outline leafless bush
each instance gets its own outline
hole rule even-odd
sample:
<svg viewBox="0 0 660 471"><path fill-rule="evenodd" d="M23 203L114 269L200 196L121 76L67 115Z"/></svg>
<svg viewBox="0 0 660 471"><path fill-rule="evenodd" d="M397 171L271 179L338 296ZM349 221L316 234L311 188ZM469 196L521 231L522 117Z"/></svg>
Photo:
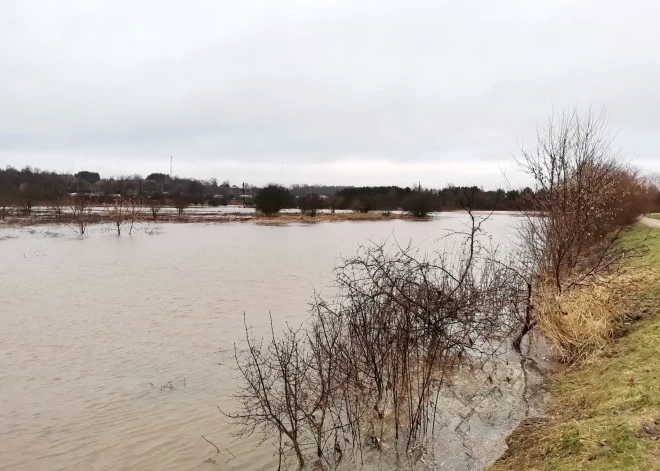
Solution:
<svg viewBox="0 0 660 471"><path fill-rule="evenodd" d="M155 198L149 200L149 208L153 218L155 220L157 219L158 215L161 211L163 206L163 203L161 199L155 199Z"/></svg>
<svg viewBox="0 0 660 471"><path fill-rule="evenodd" d="M126 224L128 217L128 202L121 196L117 196L114 203L110 209L107 214L108 219L110 220L115 227L117 232L117 235L120 236L122 227Z"/></svg>
<svg viewBox="0 0 660 471"><path fill-rule="evenodd" d="M177 196L174 200L174 205L177 210L179 217L183 216L184 210L188 207L190 206L190 199L184 196Z"/></svg>
<svg viewBox="0 0 660 471"><path fill-rule="evenodd" d="M494 356L493 339L508 334L511 328L510 298L518 288L516 276L502 264L493 262L494 257L482 246L481 227L483 221L470 213L471 221L463 240L453 253L439 253L424 258L411 247L386 242L363 247L356 256L345 260L335 271L338 296L331 302L316 297L311 308L312 318L306 329L287 329L280 338L271 330L271 337L265 344L256 341L246 327L247 353L235 353L243 386L236 398L240 406L238 413L226 415L241 427L239 435L249 435L258 430L265 441L283 435L286 446L294 451L301 467L305 464L307 450L314 450L319 460L339 459L348 448L361 450L366 446L382 450L386 441L409 450L432 434L437 402L433 400L433 392L446 385L448 377L457 365Z"/></svg>
<svg viewBox="0 0 660 471"><path fill-rule="evenodd" d="M116 228L117 234L119 237L121 234L122 228L126 227L130 236L131 236L136 223L140 221L142 217L142 208L138 203L138 198L125 198L120 196L115 201L113 205L107 213L108 218Z"/></svg>
<svg viewBox="0 0 660 471"><path fill-rule="evenodd" d="M623 255L622 249L616 242L623 228L635 221L642 212L644 191L636 171L627 165L623 156L612 147L612 140L607 133L605 115L583 117L575 110L549 122L546 132L539 132L537 147L532 151L523 150L520 167L535 180L536 187L532 205L541 217L527 214L522 231L522 239L535 273L551 278L558 293L587 278L595 276L605 271Z"/></svg>
<svg viewBox="0 0 660 471"><path fill-rule="evenodd" d="M326 350L331 344L326 343L328 332L317 329L309 333L301 329L288 328L280 338L276 337L271 321L271 337L266 346L254 339L246 325L247 354L241 355L236 351L238 369L245 381L243 388L235 396L240 405L240 412L227 416L241 425L240 435L250 435L256 430L262 432L263 441L279 435L282 453L286 447L293 450L301 467L305 465L305 450L309 445L308 440L315 443L318 457L322 456L326 438L329 403L335 388L340 382L337 377L337 366L334 360L334 349ZM282 445L281 437L285 437L287 441ZM335 331L334 341L338 337Z"/></svg>
<svg viewBox="0 0 660 471"><path fill-rule="evenodd" d="M64 213L64 209L66 202L65 197L57 196L49 202L48 207L49 211L53 216L56 222L60 222Z"/></svg>
<svg viewBox="0 0 660 471"><path fill-rule="evenodd" d="M519 349L521 339L536 323L533 297L539 292L559 296L575 287L597 283L608 273L617 269L618 262L637 251L619 243L621 233L643 213L646 191L636 170L629 166L621 152L613 147L613 141L607 130L605 114L595 115L590 112L584 117L575 109L550 120L546 129L538 132L536 147L530 150L522 149L522 156L518 162L522 170L533 179L536 191L527 193L527 207L533 208L534 212L526 212L519 230L521 249L518 254L517 270L528 285L528 296L522 329L513 344Z"/></svg>
<svg viewBox="0 0 660 471"><path fill-rule="evenodd" d="M87 228L92 216L92 207L95 201L91 195L85 194L75 194L70 196L69 202L69 206L75 226L75 230L82 236L86 233Z"/></svg>
<svg viewBox="0 0 660 471"><path fill-rule="evenodd" d="M126 226L128 230L129 236L131 236L136 224L142 220L143 216L143 209L139 202L138 197L133 197L128 201L126 217Z"/></svg>
<svg viewBox="0 0 660 471"><path fill-rule="evenodd" d="M20 205L24 214L31 215L33 207L38 196L38 188L30 184L26 184L21 186L19 193L18 193Z"/></svg>
<svg viewBox="0 0 660 471"><path fill-rule="evenodd" d="M8 195L2 194L0 194L0 220L4 220L8 212L7 209L10 203L10 199Z"/></svg>
<svg viewBox="0 0 660 471"><path fill-rule="evenodd" d="M324 207L324 202L318 194L306 194L299 197L298 200L298 206L302 214L312 216L310 217L315 217L318 211Z"/></svg>

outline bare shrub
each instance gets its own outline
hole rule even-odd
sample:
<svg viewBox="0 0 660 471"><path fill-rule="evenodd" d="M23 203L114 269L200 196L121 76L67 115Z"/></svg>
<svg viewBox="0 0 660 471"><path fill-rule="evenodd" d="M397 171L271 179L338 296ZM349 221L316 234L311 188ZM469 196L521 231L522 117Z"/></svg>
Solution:
<svg viewBox="0 0 660 471"><path fill-rule="evenodd" d="M336 194L328 198L328 207L329 207L332 214L334 214L337 208L341 207L343 203L343 197L337 194Z"/></svg>
<svg viewBox="0 0 660 471"><path fill-rule="evenodd" d="M138 198L125 198L121 196L117 198L107 214L108 218L116 228L117 234L119 237L121 234L122 228L126 227L131 236L136 223L140 221L142 217L142 209L138 202Z"/></svg>
<svg viewBox="0 0 660 471"><path fill-rule="evenodd" d="M163 204L162 200L159 198L151 198L149 201L149 208L153 218L155 220L157 219L158 215L162 210Z"/></svg>
<svg viewBox="0 0 660 471"><path fill-rule="evenodd" d="M75 230L82 236L86 233L87 227L92 217L92 207L95 201L91 195L85 194L74 194L70 196L69 203L69 207L72 214L72 218L75 225Z"/></svg>
<svg viewBox="0 0 660 471"><path fill-rule="evenodd" d="M363 247L356 256L345 260L336 269L337 296L331 303L317 296L312 304L310 323L305 330L288 328L281 337L276 336L271 323L271 338L264 344L256 341L246 327L247 354L236 353L237 368L243 379L243 387L236 396L240 407L238 413L226 415L241 427L239 435L244 436L259 431L264 441L283 435L287 447L294 451L301 467L306 461L306 446L314 450L317 457L325 460L342 455L349 448L361 450L365 446L382 450L386 442L410 450L433 434L435 410L434 392L447 385L447 379L456 366L465 363L476 364L494 356L493 340L510 332L510 292L517 289L514 274L500 263L494 263L482 245L481 228L482 220L471 214L470 225L462 242L450 252L423 257L411 247L388 242Z"/></svg>
<svg viewBox="0 0 660 471"><path fill-rule="evenodd" d="M299 197L298 200L298 206L302 214L312 216L310 217L315 217L318 211L324 207L324 202L318 194L306 194Z"/></svg>
<svg viewBox="0 0 660 471"><path fill-rule="evenodd" d="M613 242L619 238L621 229L634 222L642 212L640 205L643 189L634 170L628 166L620 153L612 148L612 140L607 134L605 116L588 114L584 119L575 110L549 122L548 130L539 133L537 147L532 151L524 151L520 162L521 168L534 179L536 186L532 205L542 217L527 216L523 230L523 239L536 272L552 279L558 294L580 280L598 275L609 268L622 255L621 247Z"/></svg>
<svg viewBox="0 0 660 471"><path fill-rule="evenodd" d="M7 186L0 185L0 220L4 220L6 216L9 212L8 208L12 206L15 200L15 191L7 185Z"/></svg>
<svg viewBox="0 0 660 471"><path fill-rule="evenodd" d="M293 200L292 194L288 189L276 184L269 184L269 185L261 189L257 194L254 201L255 203L256 210L267 215L273 215L279 213L281 210L292 206Z"/></svg>
<svg viewBox="0 0 660 471"><path fill-rule="evenodd" d="M29 184L22 185L18 194L18 198L22 211L26 215L31 215L33 207L38 196L38 190L33 184Z"/></svg>
<svg viewBox="0 0 660 471"><path fill-rule="evenodd" d="M275 337L271 320L271 338L265 346L254 339L246 325L247 353L242 356L236 353L238 369L245 380L245 385L235 396L241 407L241 412L227 415L242 426L240 434L251 434L258 428L266 440L274 436L287 437L286 446L293 450L301 467L305 465L305 440L311 439L315 441L318 457L322 456L327 429L328 408L332 390L338 384L336 376L337 368L333 357L324 357L322 345L328 339L319 337L328 333L318 331L309 333L301 329L287 329L281 337Z"/></svg>
<svg viewBox="0 0 660 471"><path fill-rule="evenodd" d="M127 202L122 196L118 196L115 200L113 205L107 214L108 219L110 220L115 227L117 232L117 235L120 236L122 227L126 224L128 215L128 207Z"/></svg>
<svg viewBox="0 0 660 471"><path fill-rule="evenodd" d="M66 204L66 200L62 196L57 196L51 200L48 204L48 208L49 212L53 215L55 222L60 222L64 214L64 209Z"/></svg>
<svg viewBox="0 0 660 471"><path fill-rule="evenodd" d="M424 218L431 212L436 209L434 203L432 194L427 190L422 189L421 185L416 187L412 193L403 200L402 207L408 214L418 218Z"/></svg>
<svg viewBox="0 0 660 471"><path fill-rule="evenodd" d="M126 225L128 229L129 236L131 236L136 224L140 222L143 218L143 209L136 196L129 200L128 205L126 217Z"/></svg>
<svg viewBox="0 0 660 471"><path fill-rule="evenodd" d="M528 297L521 329L513 345L519 350L521 338L546 314L534 306L535 298L546 300L553 296L560 297L577 287L599 285L604 276L617 271L621 260L636 253L639 247L627 247L618 243L621 233L641 215L644 209L645 189L636 170L628 165L620 150L614 148L612 139L608 133L605 114L595 115L590 112L583 116L575 109L550 119L547 128L539 132L536 147L530 150L522 149L522 156L518 162L522 170L534 180L534 191L526 193L526 207L534 209L525 213L519 232L521 245L516 269L528 285ZM543 319L544 328L548 327L549 319Z"/></svg>
<svg viewBox="0 0 660 471"><path fill-rule="evenodd" d="M183 216L184 210L190 206L190 199L184 196L178 196L174 198L174 205L180 218ZM152 209L152 215L153 213L153 207Z"/></svg>

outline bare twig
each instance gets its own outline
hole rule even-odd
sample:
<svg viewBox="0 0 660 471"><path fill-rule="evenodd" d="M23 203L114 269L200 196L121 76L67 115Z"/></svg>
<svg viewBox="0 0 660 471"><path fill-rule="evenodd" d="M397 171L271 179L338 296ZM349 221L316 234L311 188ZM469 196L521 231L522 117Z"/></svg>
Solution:
<svg viewBox="0 0 660 471"><path fill-rule="evenodd" d="M219 448L213 443L207 439L202 435L201 436L206 442L210 444L215 448L217 452L216 454L219 454L220 452Z"/></svg>

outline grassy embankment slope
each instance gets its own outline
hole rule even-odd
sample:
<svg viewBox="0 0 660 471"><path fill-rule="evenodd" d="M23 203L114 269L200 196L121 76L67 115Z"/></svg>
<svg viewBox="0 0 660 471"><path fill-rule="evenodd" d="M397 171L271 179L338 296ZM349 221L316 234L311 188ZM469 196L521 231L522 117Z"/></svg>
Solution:
<svg viewBox="0 0 660 471"><path fill-rule="evenodd" d="M631 294L627 309L630 317L639 321L631 324L626 335L616 340L602 352L572 370L552 385L547 417L529 425L521 425L508 440L509 451L487 471L515 470L598 471L623 471L660 470L660 363L660 230L638 225L625 236L623 243L632 244L641 240L648 234L652 237L647 243L649 250L643 257L630 263L629 270L652 272L649 280Z"/></svg>

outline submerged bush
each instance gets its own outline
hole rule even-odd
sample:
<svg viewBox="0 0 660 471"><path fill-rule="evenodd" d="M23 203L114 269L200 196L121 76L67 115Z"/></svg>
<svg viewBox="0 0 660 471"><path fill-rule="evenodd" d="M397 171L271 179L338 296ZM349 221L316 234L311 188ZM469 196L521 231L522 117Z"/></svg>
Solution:
<svg viewBox="0 0 660 471"><path fill-rule="evenodd" d="M302 214L308 215L312 217L316 216L318 210L323 209L324 203L320 196L317 194L306 194L298 198L298 206Z"/></svg>
<svg viewBox="0 0 660 471"><path fill-rule="evenodd" d="M288 327L281 336L272 331L270 338L258 341L246 326L247 349L235 349L236 364L243 381L235 397L239 405L237 412L226 414L230 420L241 427L240 436L257 432L265 439L279 437L280 453L292 451L302 468L308 459L305 449L313 449L318 459L329 460L349 450L360 451L366 446L380 450L389 447L410 451L430 440L438 404L433 400L440 387L450 387L449 375L461 364L470 364L477 368L493 356L511 327L511 301L520 293L517 277L506 267L495 261L479 243L481 219L474 217L461 244L449 252L420 257L413 248L381 243L362 248L356 256L344 260L335 270L336 297L329 301L316 297L311 306L311 319L304 329Z"/></svg>
<svg viewBox="0 0 660 471"><path fill-rule="evenodd" d="M292 196L289 190L279 185L271 184L259 191L255 198L256 210L268 215L276 214L283 209L292 206Z"/></svg>

